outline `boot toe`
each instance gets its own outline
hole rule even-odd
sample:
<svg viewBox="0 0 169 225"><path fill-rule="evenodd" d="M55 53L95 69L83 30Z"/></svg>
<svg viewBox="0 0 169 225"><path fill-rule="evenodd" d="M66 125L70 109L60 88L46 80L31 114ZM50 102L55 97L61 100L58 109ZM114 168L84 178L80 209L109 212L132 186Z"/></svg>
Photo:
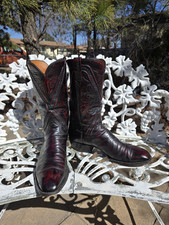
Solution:
<svg viewBox="0 0 169 225"><path fill-rule="evenodd" d="M151 159L151 156L149 152L139 147L136 147L135 145L134 149L134 153L132 159L137 161L142 162L148 163Z"/></svg>
<svg viewBox="0 0 169 225"><path fill-rule="evenodd" d="M62 172L59 171L55 169L49 169L47 170L42 173L38 175L36 173L37 182L39 187L42 192L49 193L57 193L58 191L59 185L62 179L62 174L63 176Z"/></svg>
<svg viewBox="0 0 169 225"><path fill-rule="evenodd" d="M57 190L57 186L54 180L52 179L49 180L46 182L47 181L43 182L42 183L41 188L43 192L55 192Z"/></svg>

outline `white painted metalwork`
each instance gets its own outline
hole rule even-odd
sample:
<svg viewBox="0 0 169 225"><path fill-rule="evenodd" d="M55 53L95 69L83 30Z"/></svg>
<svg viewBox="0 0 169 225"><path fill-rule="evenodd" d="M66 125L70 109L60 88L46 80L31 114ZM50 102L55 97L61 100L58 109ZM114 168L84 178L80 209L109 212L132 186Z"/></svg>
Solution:
<svg viewBox="0 0 169 225"><path fill-rule="evenodd" d="M160 106L163 100L166 106L166 119L169 119L169 92L157 89L156 85L151 85L148 74L143 65L133 69L131 60L121 56L117 57L116 62L99 54L98 58L104 58L106 62L106 76L103 89L104 96L102 101L103 105L102 110L103 122L108 129L114 131L117 137L123 141L138 145L145 146L154 158L150 164L137 168L131 168L111 163L108 159L104 158L96 148L92 154L84 154L76 152L67 145L68 164L70 169L70 174L68 179L60 194L67 193L94 193L112 195L142 199L154 202L169 203L169 193L165 191L169 183L169 156L166 150L168 147L167 135L163 128L164 124L161 121L161 115ZM16 63L11 63L11 73L0 74L0 111L1 109L0 119L0 203L3 204L25 199L33 198L37 196L34 186L33 172L35 165L37 154L43 142L42 124L32 86L26 64L25 59L21 59ZM31 59L38 59L43 60L50 64L53 60L46 59L42 56L30 55ZM77 161L77 167L72 167L72 161ZM116 79L121 79L120 85L116 85ZM138 128L143 135L138 136Z"/></svg>

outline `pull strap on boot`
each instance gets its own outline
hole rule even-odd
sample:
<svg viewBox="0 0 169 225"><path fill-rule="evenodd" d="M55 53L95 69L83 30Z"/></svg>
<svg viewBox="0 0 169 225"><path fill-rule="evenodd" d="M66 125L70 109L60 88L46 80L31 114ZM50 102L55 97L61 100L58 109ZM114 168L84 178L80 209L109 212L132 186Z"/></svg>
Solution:
<svg viewBox="0 0 169 225"><path fill-rule="evenodd" d="M44 142L40 152L36 166L34 175L35 179L35 186L39 194L44 195L56 194L60 191L66 182L69 172L67 164L66 155L66 144L68 132L68 110L67 97L66 74L66 61L64 58L53 63L48 66L45 62L37 60L29 61L27 65L31 76L35 91L38 104L41 114L43 124L44 138Z"/></svg>
<svg viewBox="0 0 169 225"><path fill-rule="evenodd" d="M72 147L78 151L82 151L89 152L95 147L99 149L109 157L111 161L122 165L134 167L141 166L147 163L151 160L150 154L145 150L139 147L134 146L124 143L120 141L108 130L102 125L101 114L102 89L104 80L105 62L104 60L74 58L76 59L68 60L67 62L70 69L70 79L71 83L70 86L71 90L70 109L70 116L69 137Z"/></svg>

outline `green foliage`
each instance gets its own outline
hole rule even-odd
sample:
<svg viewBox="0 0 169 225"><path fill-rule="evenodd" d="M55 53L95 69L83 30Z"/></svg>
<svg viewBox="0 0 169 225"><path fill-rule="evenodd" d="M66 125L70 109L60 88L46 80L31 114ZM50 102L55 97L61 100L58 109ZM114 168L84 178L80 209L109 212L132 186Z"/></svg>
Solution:
<svg viewBox="0 0 169 225"><path fill-rule="evenodd" d="M72 13L78 21L82 22L88 26L88 28L92 30L94 25L96 26L96 29L101 30L106 29L108 28L110 23L113 22L114 16L114 9L115 9L114 5L111 0L99 0L101 1L95 0L83 0L78 2L77 2L75 6L73 7L72 8Z"/></svg>
<svg viewBox="0 0 169 225"><path fill-rule="evenodd" d="M150 70L157 71L157 65L160 65L167 61L166 56L168 56L169 46L168 41L169 35L169 31L161 28L159 24L164 15L169 18L169 0L123 0L119 1L115 0L1 0L0 9L0 25L8 26L17 31L24 33L24 37L25 43L28 43L30 47L39 49L37 43L43 39L50 40L54 40L46 33L50 33L56 40L65 41L73 30L74 40L74 47L76 44L76 38L77 32L85 31L88 36L88 45L92 48L96 49L99 44L103 47L109 46L110 41L116 43L120 40L124 43L125 41L126 52L137 64L141 62L148 66ZM102 36L97 42L97 34L103 35ZM91 43L93 33L93 47ZM157 18L157 13L160 16Z"/></svg>
<svg viewBox="0 0 169 225"><path fill-rule="evenodd" d="M6 32L2 29L0 29L0 46L3 47L5 46L9 48L12 47L12 44L10 40L10 36L9 33Z"/></svg>
<svg viewBox="0 0 169 225"><path fill-rule="evenodd" d="M21 32L23 36L23 39L27 53L30 54L34 53L39 54L40 50L39 42L43 39L43 35L45 34L46 30L49 25L49 21L52 16L51 10L53 2L53 1L31 0L1 0L0 13L0 25L2 25L5 27L9 27L18 32Z"/></svg>
<svg viewBox="0 0 169 225"><path fill-rule="evenodd" d="M1 4L0 11L1 15L0 20L0 24L2 25L11 27L17 30L17 31L21 29L18 28L19 22L18 20L20 15L24 15L27 16L29 11L34 12L34 13L39 11L39 9L40 1L32 0L1 0Z"/></svg>

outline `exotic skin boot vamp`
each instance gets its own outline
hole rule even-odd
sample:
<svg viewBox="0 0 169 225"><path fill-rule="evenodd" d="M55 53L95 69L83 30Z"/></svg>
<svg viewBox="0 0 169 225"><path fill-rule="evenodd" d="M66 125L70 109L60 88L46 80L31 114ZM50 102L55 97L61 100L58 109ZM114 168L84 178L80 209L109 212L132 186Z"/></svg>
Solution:
<svg viewBox="0 0 169 225"><path fill-rule="evenodd" d="M69 137L72 147L79 151L85 151L89 152L95 147L99 149L107 155L114 162L127 166L141 166L149 162L151 158L150 154L145 150L139 147L138 147L123 143L116 138L113 134L102 125L101 113L102 91L103 84L104 78L105 64L104 60L75 58L67 61L70 71L70 79L71 83L70 86L71 90L70 107L70 116Z"/></svg>
<svg viewBox="0 0 169 225"><path fill-rule="evenodd" d="M56 194L61 190L65 183L67 179L69 172L67 164L66 155L66 144L68 132L68 114L67 95L66 78L66 74L65 69L66 63L65 59L61 59L51 64L45 69L44 62L36 60L28 62L28 67L33 83L36 94L36 96L41 114L43 124L44 138L44 142L37 160L34 176L35 178L35 185L38 193L44 195Z"/></svg>

